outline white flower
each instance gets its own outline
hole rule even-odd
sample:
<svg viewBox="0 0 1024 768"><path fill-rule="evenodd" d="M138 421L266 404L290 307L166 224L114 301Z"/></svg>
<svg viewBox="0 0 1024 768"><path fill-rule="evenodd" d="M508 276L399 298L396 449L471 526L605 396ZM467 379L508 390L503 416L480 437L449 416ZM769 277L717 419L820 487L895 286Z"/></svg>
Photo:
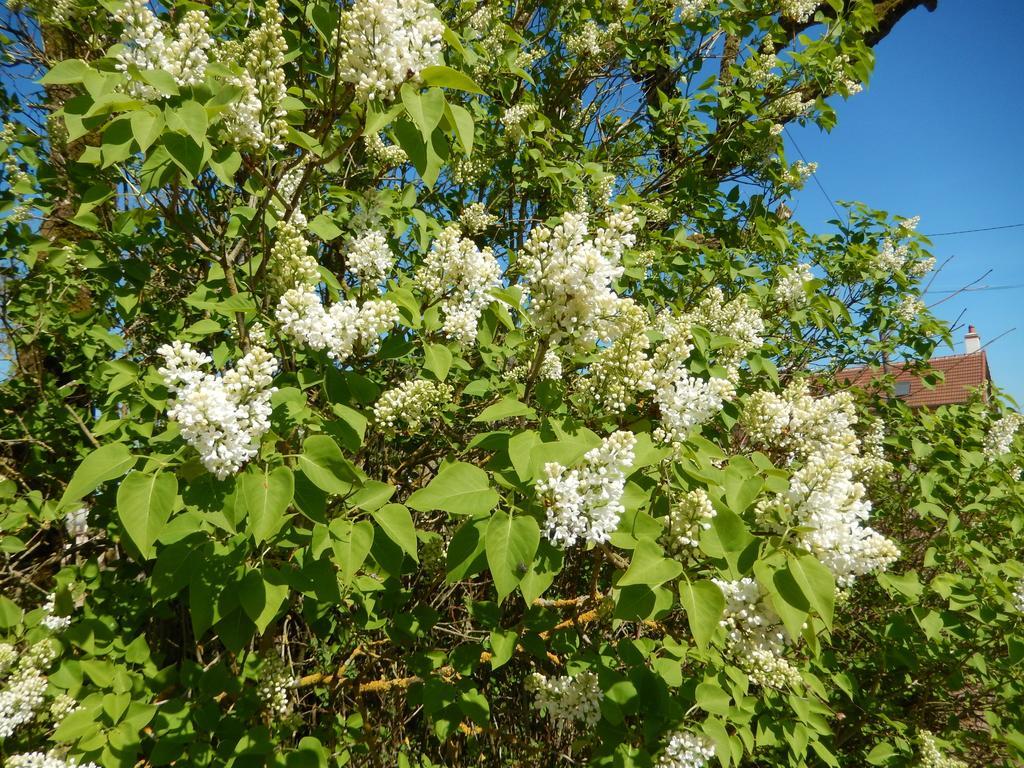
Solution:
<svg viewBox="0 0 1024 768"><path fill-rule="evenodd" d="M87 533L89 526L88 515L89 517L89 509L83 506L67 513L64 520L65 527L69 537L74 539L83 536Z"/></svg>
<svg viewBox="0 0 1024 768"><path fill-rule="evenodd" d="M908 325L913 323L920 315L926 312L927 308L925 304L917 296L906 296L896 305L893 311L894 317L901 322Z"/></svg>
<svg viewBox="0 0 1024 768"><path fill-rule="evenodd" d="M561 728L569 727L578 722L592 727L601 719L600 702L603 696L597 676L591 672L583 672L573 676L568 675L552 678L539 673L534 673L528 677L525 683L525 688L536 696L533 705L536 710L542 711Z"/></svg>
<svg viewBox="0 0 1024 768"><path fill-rule="evenodd" d="M295 684L283 661L275 655L264 661L261 667L257 694L264 708L272 717L279 718L287 717L292 711L292 705L287 691Z"/></svg>
<svg viewBox="0 0 1024 768"><path fill-rule="evenodd" d="M862 469L861 445L853 428L857 421L853 398L846 392L819 398L810 396L805 382L791 384L782 395L760 391L749 398L743 419L750 439L785 454L786 460L798 465L791 475L789 489L779 497L779 503L794 515L799 526L798 541L831 570L840 588L850 586L857 576L883 569L897 559L899 551L894 543L867 525L872 503L865 498L866 488L855 480L855 472Z"/></svg>
<svg viewBox="0 0 1024 768"><path fill-rule="evenodd" d="M529 296L529 310L538 331L556 344L563 339L572 339L580 345L592 344L599 338L607 337L610 326L619 310L619 298L612 289L612 283L622 275L621 257L624 249L632 246L636 239L632 231L636 218L630 209L623 208L609 219L608 227L600 229L590 238L587 214L565 213L561 223L552 229L540 225L532 230L519 260L524 272Z"/></svg>
<svg viewBox="0 0 1024 768"><path fill-rule="evenodd" d="M44 616L41 622L43 626L53 632L59 632L69 627L71 622L71 618L66 616L55 616L54 612L56 608L55 603L55 594L51 593L43 607Z"/></svg>
<svg viewBox="0 0 1024 768"><path fill-rule="evenodd" d="M320 282L319 264L316 259L310 252L310 244L298 221L287 221L279 224L276 233L276 238L270 253L270 277L273 285L277 291L286 291L291 288L302 287L312 288Z"/></svg>
<svg viewBox="0 0 1024 768"><path fill-rule="evenodd" d="M806 263L800 263L794 268L786 272L777 282L775 292L781 302L792 306L801 306L807 303L807 283L813 279L810 265Z"/></svg>
<svg viewBox="0 0 1024 768"><path fill-rule="evenodd" d="M338 28L339 52L337 66L338 76L343 80L354 84L357 97L363 101L391 98L405 80L417 78L420 71L439 62L444 25L438 17L436 8L425 0L357 0L352 7L342 13Z"/></svg>
<svg viewBox="0 0 1024 768"><path fill-rule="evenodd" d="M798 23L802 23L810 19L814 12L821 3L821 0L779 0L779 9L782 15L787 18Z"/></svg>
<svg viewBox="0 0 1024 768"><path fill-rule="evenodd" d="M461 213L458 220L462 231L468 234L475 234L483 231L494 224L498 221L498 216L486 212L486 206L481 202L475 202L466 206Z"/></svg>
<svg viewBox="0 0 1024 768"><path fill-rule="evenodd" d="M1013 593L1013 597L1014 605L1017 611L1024 614L1024 578L1018 580Z"/></svg>
<svg viewBox="0 0 1024 768"><path fill-rule="evenodd" d="M36 752L15 754L8 758L5 764L5 768L100 768L97 764L92 762L80 763L74 758L61 758L54 750L48 753Z"/></svg>
<svg viewBox="0 0 1024 768"><path fill-rule="evenodd" d="M384 428L396 428L400 422L404 422L408 431L416 432L422 424L434 417L441 406L451 400L452 390L448 385L426 380L413 380L404 382L398 386L383 393L374 407L374 419Z"/></svg>
<svg viewBox="0 0 1024 768"><path fill-rule="evenodd" d="M0 740L8 738L21 726L32 721L43 704L48 683L44 673L57 656L57 647L51 640L43 640L35 644L25 653L17 658L13 647L5 644L0 646L0 669L10 669L17 659L17 665L0 690Z"/></svg>
<svg viewBox="0 0 1024 768"><path fill-rule="evenodd" d="M326 352L332 359L343 361L353 355L358 344L369 352L375 348L381 336L397 322L400 316L397 305L385 298L366 302L360 306L354 299L337 301L326 311L315 289L305 287L290 289L282 295L277 308L276 317L284 333L315 350Z"/></svg>
<svg viewBox="0 0 1024 768"><path fill-rule="evenodd" d="M686 731L679 731L671 734L661 756L655 764L655 768L703 768L715 755L715 750L709 739L705 736Z"/></svg>
<svg viewBox="0 0 1024 768"><path fill-rule="evenodd" d="M652 436L659 442L678 447L685 441L693 427L704 423L720 411L736 391L730 380L714 377L706 381L692 376L684 369L679 369L676 378L669 383L660 384L654 392L661 416L660 422Z"/></svg>
<svg viewBox="0 0 1024 768"><path fill-rule="evenodd" d="M507 108L501 115L500 121L506 130L513 134L519 133L522 129L524 123L536 112L536 105L528 103L520 103Z"/></svg>
<svg viewBox="0 0 1024 768"><path fill-rule="evenodd" d="M717 514L706 491L700 487L687 493L671 507L668 517L668 527L663 536L669 550L682 554L699 546L700 531L710 529L712 520Z"/></svg>
<svg viewBox="0 0 1024 768"><path fill-rule="evenodd" d="M490 248L479 249L473 241L462 237L457 226L449 225L437 235L417 275L417 280L429 296L440 299L439 306L444 316L442 328L446 335L463 344L475 340L481 312L493 301L489 291L501 285L501 267Z"/></svg>
<svg viewBox="0 0 1024 768"><path fill-rule="evenodd" d="M179 423L183 438L198 451L205 467L220 479L235 473L258 452L261 438L270 427L270 398L275 390L271 385L278 363L265 349L255 346L239 361L234 369L220 376L204 373L199 367L210 362L210 357L194 351L190 345L177 341L156 350L166 360L159 372L170 392L175 395L168 410L168 417Z"/></svg>
<svg viewBox="0 0 1024 768"><path fill-rule="evenodd" d="M784 656L786 644L786 636L782 630L781 620L766 598L766 593L756 581L748 577L731 581L713 580L725 595L726 605L720 624L726 629L726 643L731 653L750 678L753 683L764 687L781 688L792 687L801 681L800 673Z"/></svg>
<svg viewBox="0 0 1024 768"><path fill-rule="evenodd" d="M377 165L385 169L403 165L408 162L408 156L404 149L395 144L385 144L379 133L371 133L364 136L363 139L367 155Z"/></svg>
<svg viewBox="0 0 1024 768"><path fill-rule="evenodd" d="M244 43L245 54L241 73L225 79L227 83L241 88L242 93L223 115L222 122L227 139L240 147L250 147L256 150L264 150L271 146L282 148L287 130L286 115L282 103L288 92L284 68L287 45L284 39L280 16L275 7L267 6L263 22L249 34ZM234 60L224 64L238 64Z"/></svg>
<svg viewBox="0 0 1024 768"><path fill-rule="evenodd" d="M388 245L385 233L372 228L350 242L347 258L347 265L350 271L358 278L361 283L379 284L388 276L395 263L395 256Z"/></svg>
<svg viewBox="0 0 1024 768"><path fill-rule="evenodd" d="M581 539L594 544L606 542L617 527L624 508L621 501L625 486L626 473L633 463L636 438L632 433L619 431L612 434L584 456L582 466L570 470L557 463L547 463L544 468L545 477L536 484L537 493L544 501L547 511L545 536L555 544L562 547L571 547Z"/></svg>
<svg viewBox="0 0 1024 768"><path fill-rule="evenodd" d="M984 440L983 451L990 458L995 458L1010 451L1015 434L1024 422L1024 416L1015 412L1008 412L992 424Z"/></svg>
<svg viewBox="0 0 1024 768"><path fill-rule="evenodd" d="M203 82L208 64L208 52L215 44L209 33L209 23L205 14L197 10L187 11L176 31L176 37L170 38L166 25L157 18L144 0L127 0L126 4L115 14L115 19L123 25L122 47L117 56L119 71L128 72L131 66L141 71L162 70L168 72L179 86L193 86ZM165 97L159 90L142 81L132 80L128 89L130 94L140 99L157 100Z"/></svg>
<svg viewBox="0 0 1024 768"><path fill-rule="evenodd" d="M947 756L941 751L933 734L926 730L920 730L919 735L920 757L920 768L967 768L967 764L958 759Z"/></svg>

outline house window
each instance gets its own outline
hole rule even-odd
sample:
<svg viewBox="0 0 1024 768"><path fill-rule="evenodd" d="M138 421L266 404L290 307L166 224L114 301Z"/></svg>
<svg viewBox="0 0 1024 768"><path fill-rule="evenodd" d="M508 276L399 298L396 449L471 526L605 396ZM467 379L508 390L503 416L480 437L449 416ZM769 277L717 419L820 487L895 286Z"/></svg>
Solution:
<svg viewBox="0 0 1024 768"><path fill-rule="evenodd" d="M894 392L897 397L905 397L909 396L911 389L911 385L909 381L900 381L895 383L895 388Z"/></svg>

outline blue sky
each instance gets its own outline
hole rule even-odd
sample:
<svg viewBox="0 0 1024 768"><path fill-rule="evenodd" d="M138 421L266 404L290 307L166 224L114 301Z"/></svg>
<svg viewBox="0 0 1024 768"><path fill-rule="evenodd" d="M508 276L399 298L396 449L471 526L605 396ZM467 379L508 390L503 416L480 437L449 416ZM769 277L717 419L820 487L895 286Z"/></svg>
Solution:
<svg viewBox="0 0 1024 768"><path fill-rule="evenodd" d="M876 48L876 70L866 91L848 101L834 100L839 125L828 135L815 128L790 127L790 133L808 160L819 162L818 179L832 200L857 200L893 213L922 216L918 231L927 234L1024 223L1024 58L1019 35L1024 26L1024 0L940 0L936 13L915 9ZM959 289L992 269L979 285L998 288L958 294L930 293L924 299L937 315L951 323L959 317L964 327L955 333L956 352L962 352L966 324L975 324L984 344L1017 327L986 348L995 382L1020 403L1024 399L1024 226L1010 229L935 237L932 250L939 263L953 257L931 285L934 291ZM796 196L793 207L797 218L811 231L828 231L827 220L835 217L826 199L813 180ZM791 144L787 149L791 161L800 158ZM942 347L936 354L951 353Z"/></svg>

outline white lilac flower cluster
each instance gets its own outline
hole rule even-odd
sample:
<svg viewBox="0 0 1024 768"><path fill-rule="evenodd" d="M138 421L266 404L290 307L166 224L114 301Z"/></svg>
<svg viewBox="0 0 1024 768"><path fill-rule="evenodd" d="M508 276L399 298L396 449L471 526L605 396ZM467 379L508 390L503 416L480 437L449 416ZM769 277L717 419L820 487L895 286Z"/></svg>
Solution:
<svg viewBox="0 0 1024 768"><path fill-rule="evenodd" d="M452 391L449 385L426 380L410 380L384 392L374 407L374 419L383 428L396 429L400 423L404 423L406 431L415 432L426 422L432 419L442 406L452 399Z"/></svg>
<svg viewBox="0 0 1024 768"><path fill-rule="evenodd" d="M1015 435L1024 422L1024 416L1016 412L1009 412L993 422L985 437L983 445L983 452L990 458L995 458L1009 452Z"/></svg>
<svg viewBox="0 0 1024 768"><path fill-rule="evenodd" d="M798 90L792 90L773 99L765 105L764 112L765 117L782 118L798 117L809 112L814 104L814 100L805 100L803 94Z"/></svg>
<svg viewBox="0 0 1024 768"><path fill-rule="evenodd" d="M279 223L276 233L276 238L270 253L270 281L276 292L283 292L296 287L312 288L320 282L319 264L310 251L310 243L298 221L288 221Z"/></svg>
<svg viewBox="0 0 1024 768"><path fill-rule="evenodd" d="M459 225L463 232L467 234L476 234L482 232L495 224L498 220L498 216L487 212L485 204L481 202L473 202L465 207L460 214L458 219Z"/></svg>
<svg viewBox="0 0 1024 768"><path fill-rule="evenodd" d="M717 363L727 369L729 379L735 380L741 362L749 353L763 346L764 321L757 310L750 306L746 296L739 296L727 302L721 288L716 286L711 288L695 309L688 313L689 324L703 326L714 335L730 339L729 348L718 351Z"/></svg>
<svg viewBox="0 0 1024 768"><path fill-rule="evenodd" d="M701 13L717 5L716 0L678 0L675 4L679 11L680 15L680 21L684 22L691 21Z"/></svg>
<svg viewBox="0 0 1024 768"><path fill-rule="evenodd" d="M534 673L525 680L525 688L536 696L532 707L543 712L561 728L570 727L576 723L593 726L601 719L600 702L603 696L597 676L591 672L582 672L574 676L567 675L550 678L540 673Z"/></svg>
<svg viewBox="0 0 1024 768"><path fill-rule="evenodd" d="M194 86L204 81L208 62L208 53L215 43L209 32L209 22L205 14L197 10L187 12L173 35L149 8L145 0L128 0L113 16L122 26L121 48L117 55L117 68L124 73L134 68L141 72L163 70L170 74L179 86ZM137 98L153 101L163 98L161 91L143 81L133 79L128 88L129 94Z"/></svg>
<svg viewBox="0 0 1024 768"><path fill-rule="evenodd" d="M1013 597L1014 605L1017 611L1024 614L1024 578L1018 579L1013 592Z"/></svg>
<svg viewBox="0 0 1024 768"><path fill-rule="evenodd" d="M59 616L55 614L56 608L56 597L55 593L51 593L43 607L43 617L40 623L52 632L60 632L69 627L71 623L71 617L67 616Z"/></svg>
<svg viewBox="0 0 1024 768"><path fill-rule="evenodd" d="M158 370L173 398L167 416L179 424L183 438L198 451L205 467L221 480L235 473L258 452L261 438L269 428L271 410L270 399L275 389L271 385L278 363L267 350L256 345L239 360L234 369L219 375L206 373L201 369L212 362L210 357L193 349L189 344L176 341L157 350L166 363Z"/></svg>
<svg viewBox="0 0 1024 768"><path fill-rule="evenodd" d="M779 9L782 16L798 23L802 23L810 19L812 15L821 3L821 0L779 0Z"/></svg>
<svg viewBox="0 0 1024 768"><path fill-rule="evenodd" d="M4 171L8 188L11 189L25 182L30 181L31 178L27 172L23 170L17 156L13 153L4 158Z"/></svg>
<svg viewBox="0 0 1024 768"><path fill-rule="evenodd" d="M902 219L899 223L900 228L908 232L915 231L921 219L920 214L906 219Z"/></svg>
<svg viewBox="0 0 1024 768"><path fill-rule="evenodd" d="M901 299L899 303L895 305L893 312L894 317L903 324L908 325L912 324L918 317L926 312L927 308L923 301L916 296L910 295Z"/></svg>
<svg viewBox="0 0 1024 768"><path fill-rule="evenodd" d="M546 507L546 525L545 534L552 543L563 548L571 547L581 540L591 544L599 544L608 541L612 532L616 529L624 509L622 501L627 471L633 464L636 439L631 432L618 431L603 440L601 444L587 452L580 467L569 469L554 461L544 465L544 479L537 482L536 489Z"/></svg>
<svg viewBox="0 0 1024 768"><path fill-rule="evenodd" d="M902 269L907 261L909 252L909 247L905 244L896 245L891 238L884 238L881 249L874 260L873 266L881 271L890 272L896 272Z"/></svg>
<svg viewBox="0 0 1024 768"><path fill-rule="evenodd" d="M342 80L354 84L357 97L363 101L391 98L402 84L411 77L414 81L424 68L439 63L444 26L434 6L425 0L357 0L351 8L343 12L337 29L339 48L337 71Z"/></svg>
<svg viewBox="0 0 1024 768"><path fill-rule="evenodd" d="M0 679L2 683L0 690L0 740L8 738L21 726L35 719L44 702L48 682L45 672L58 656L58 645L53 641L47 638L33 644L26 652L19 654L16 648L10 644L0 643Z"/></svg>
<svg viewBox="0 0 1024 768"><path fill-rule="evenodd" d="M799 464L791 476L789 488L777 501L797 519L799 543L830 569L840 587L850 586L856 577L885 568L897 559L899 551L894 543L867 525L872 503L865 498L866 488L854 478L859 465L861 445L853 429L857 421L853 398L846 392L819 398L810 395L805 382L791 384L781 395L762 391L750 396L743 420L751 439L784 454L787 460Z"/></svg>
<svg viewBox="0 0 1024 768"><path fill-rule="evenodd" d="M786 272L777 282L775 292L780 301L791 306L801 306L807 303L807 285L813 278L810 265L806 263L800 263L794 268Z"/></svg>
<svg viewBox="0 0 1024 768"><path fill-rule="evenodd" d="M867 480L877 479L886 473L892 466L885 456L884 447L885 433L884 424L881 419L875 419L861 439L861 451L856 463L856 473L861 477Z"/></svg>
<svg viewBox="0 0 1024 768"><path fill-rule="evenodd" d="M614 342L601 349L589 367L589 375L582 381L581 390L588 398L614 412L620 412L633 402L636 394L655 389L655 369L653 361L646 355L651 344L648 334L650 326L645 309L630 299L620 299Z"/></svg>
<svg viewBox="0 0 1024 768"><path fill-rule="evenodd" d="M926 730L919 731L920 768L967 768L967 764L961 760L945 755L939 747L937 740L932 733Z"/></svg>
<svg viewBox="0 0 1024 768"><path fill-rule="evenodd" d="M403 165L408 162L408 156L403 148L395 144L386 144L379 133L373 132L363 137L366 153L370 160L383 169L388 169Z"/></svg>
<svg viewBox="0 0 1024 768"><path fill-rule="evenodd" d="M560 380L563 376L563 369L561 360L555 351L549 349L545 353L538 371L539 379L544 380L555 381Z"/></svg>
<svg viewBox="0 0 1024 768"><path fill-rule="evenodd" d="M660 386L654 391L661 417L659 423L652 436L656 441L677 448L685 441L694 427L707 421L720 411L726 402L735 395L735 385L728 379L715 377L705 380L691 375L684 369L679 369L674 379L666 386Z"/></svg>
<svg viewBox="0 0 1024 768"><path fill-rule="evenodd" d="M714 583L721 589L726 601L726 606L720 624L726 631L726 642L730 651L755 685L780 689L797 685L801 679L800 673L784 656L786 640L779 617L768 601L766 593L754 579L746 577L730 581L714 579Z"/></svg>
<svg viewBox="0 0 1024 768"><path fill-rule="evenodd" d="M281 296L276 311L276 318L283 332L298 342L314 350L323 351L333 360L343 361L353 355L358 346L369 353L375 348L381 336L397 323L400 317L398 306L388 299L370 300L360 305L355 299L339 300L326 309L315 289L305 286L290 289Z"/></svg>
<svg viewBox="0 0 1024 768"><path fill-rule="evenodd" d="M65 515L64 522L65 528L69 537L75 539L86 535L89 528L89 510L85 505L69 512Z"/></svg>
<svg viewBox="0 0 1024 768"><path fill-rule="evenodd" d="M501 115L500 121L503 126L510 134L517 135L521 132L524 124L536 111L536 105L528 103L520 103L507 108Z"/></svg>
<svg viewBox="0 0 1024 768"><path fill-rule="evenodd" d="M671 734L668 739L665 747L655 764L655 768L703 768L715 755L715 748L707 737L688 731L678 731Z"/></svg>
<svg viewBox="0 0 1024 768"><path fill-rule="evenodd" d="M237 65L237 59L243 51L241 72L225 79L227 83L240 88L241 92L237 100L223 116L222 123L227 139L238 146L262 150L272 146L281 148L287 131L286 114L282 104L288 92L284 68L287 45L284 39L280 16L275 7L268 6L260 25L249 34L240 49L236 51L234 46L225 47L219 57L225 65Z"/></svg>
<svg viewBox="0 0 1024 768"><path fill-rule="evenodd" d="M588 216L582 213L566 213L556 227L539 226L533 229L519 258L529 295L529 310L536 329L553 343L571 338L581 345L588 345L608 336L620 306L620 299L612 289L612 283L623 274L621 259L625 249L634 246L636 237L632 230L638 220L630 208L624 207L609 217L607 224L590 238Z"/></svg>
<svg viewBox="0 0 1024 768"><path fill-rule="evenodd" d="M350 242L346 260L349 271L363 284L379 285L390 273L395 263L395 256L388 244L385 233L377 229L370 229Z"/></svg>
<svg viewBox="0 0 1024 768"><path fill-rule="evenodd" d="M36 752L14 754L5 761L5 768L100 768L97 764L92 762L80 763L74 758L62 758L55 750L48 753Z"/></svg>
<svg viewBox="0 0 1024 768"><path fill-rule="evenodd" d="M282 660L275 655L262 662L257 690L257 695L264 709L273 717L288 717L292 712L292 706L288 691L293 686L294 682Z"/></svg>
<svg viewBox="0 0 1024 768"><path fill-rule="evenodd" d="M500 287L502 270L493 252L488 246L480 250L472 240L462 237L458 226L449 224L437 235L417 275L417 280L425 292L432 298L440 300L439 306L443 314L442 329L447 336L463 344L472 342L476 337L480 315L491 302L490 289Z"/></svg>
<svg viewBox="0 0 1024 768"><path fill-rule="evenodd" d="M706 491L700 487L688 492L671 507L668 517L668 527L663 536L668 550L680 554L685 554L699 546L699 537L702 530L709 530L716 515L716 511Z"/></svg>
<svg viewBox="0 0 1024 768"><path fill-rule="evenodd" d="M49 714L54 723L58 724L70 714L80 709L80 704L72 697L66 693L60 693L54 699L49 708Z"/></svg>

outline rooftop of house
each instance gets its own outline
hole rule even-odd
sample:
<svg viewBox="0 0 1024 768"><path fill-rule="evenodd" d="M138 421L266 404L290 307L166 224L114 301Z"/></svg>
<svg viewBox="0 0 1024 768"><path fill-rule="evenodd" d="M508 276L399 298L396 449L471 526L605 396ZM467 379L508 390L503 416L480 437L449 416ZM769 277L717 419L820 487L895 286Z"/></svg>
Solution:
<svg viewBox="0 0 1024 768"><path fill-rule="evenodd" d="M933 386L926 385L920 374L906 370L903 363L889 363L882 367L865 367L845 369L838 374L839 380L860 388L868 389L876 381L887 375L891 375L894 382L894 395L913 407L935 407L966 402L980 389L983 398L988 398L988 384L992 381L985 351L981 347L980 338L972 325L965 337L965 353L932 358L929 362L932 369L943 374L945 380Z"/></svg>

